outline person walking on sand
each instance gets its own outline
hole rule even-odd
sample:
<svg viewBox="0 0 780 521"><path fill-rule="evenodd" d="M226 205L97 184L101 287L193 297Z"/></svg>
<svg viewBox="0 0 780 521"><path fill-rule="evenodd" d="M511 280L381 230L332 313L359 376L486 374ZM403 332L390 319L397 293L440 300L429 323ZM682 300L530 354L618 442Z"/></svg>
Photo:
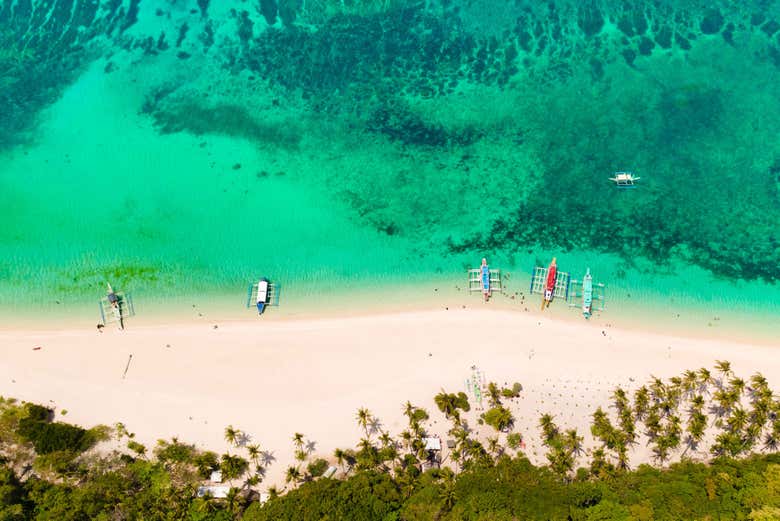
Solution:
<svg viewBox="0 0 780 521"><path fill-rule="evenodd" d="M491 292L490 285L490 272L489 267L487 263L486 258L483 258L480 270L480 273L482 285L482 290L485 303L489 300Z"/></svg>

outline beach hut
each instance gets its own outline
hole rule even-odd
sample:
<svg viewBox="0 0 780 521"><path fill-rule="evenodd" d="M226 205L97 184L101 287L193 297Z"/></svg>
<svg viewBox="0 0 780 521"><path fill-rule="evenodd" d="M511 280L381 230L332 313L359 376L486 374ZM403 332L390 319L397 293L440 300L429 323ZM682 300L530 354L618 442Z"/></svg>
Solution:
<svg viewBox="0 0 780 521"><path fill-rule="evenodd" d="M427 459L423 464L423 470L431 468L439 468L441 461L440 452L441 454L441 439L437 436L432 437L426 437L422 438L427 455Z"/></svg>
<svg viewBox="0 0 780 521"><path fill-rule="evenodd" d="M208 496L213 498L222 499L227 498L230 488L231 487L224 485L204 485L198 487L197 492L197 497L201 497Z"/></svg>
<svg viewBox="0 0 780 521"><path fill-rule="evenodd" d="M441 451L441 439L437 436L433 437L428 437L421 439L425 445L425 451L432 451L436 452Z"/></svg>

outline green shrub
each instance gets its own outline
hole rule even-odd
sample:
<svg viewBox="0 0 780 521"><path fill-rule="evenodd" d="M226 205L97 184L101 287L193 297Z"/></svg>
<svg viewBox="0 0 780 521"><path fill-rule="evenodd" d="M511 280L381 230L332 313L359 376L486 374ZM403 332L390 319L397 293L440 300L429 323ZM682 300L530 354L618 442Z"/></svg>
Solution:
<svg viewBox="0 0 780 521"><path fill-rule="evenodd" d="M234 456L229 454L224 454L222 456L219 468L221 469L223 480L230 480L235 479L243 475L248 469L249 465L247 460L238 456Z"/></svg>
<svg viewBox="0 0 780 521"><path fill-rule="evenodd" d="M467 395L463 392L459 392L455 401L456 406L460 409L466 412L470 411L470 406Z"/></svg>
<svg viewBox="0 0 780 521"><path fill-rule="evenodd" d="M204 479L208 479L213 471L219 469L219 462L218 455L211 451L206 451L196 456L193 462L197 468L199 476Z"/></svg>
<svg viewBox="0 0 780 521"><path fill-rule="evenodd" d="M421 408L415 408L412 414L412 419L418 423L429 419L429 416L426 410Z"/></svg>
<svg viewBox="0 0 780 521"><path fill-rule="evenodd" d="M31 442L38 454L46 454L57 451L71 451L78 454L90 448L94 443L94 438L85 430L77 426L58 422L52 423L34 420L30 417L20 420L17 433L27 441Z"/></svg>
<svg viewBox="0 0 780 521"><path fill-rule="evenodd" d="M146 447L142 444L131 439L127 444L128 449L142 457L146 452Z"/></svg>
<svg viewBox="0 0 780 521"><path fill-rule="evenodd" d="M53 418L53 411L45 407L36 404L28 403L24 405L27 413L27 419L32 420L30 421L48 422Z"/></svg>
<svg viewBox="0 0 780 521"><path fill-rule="evenodd" d="M59 475L64 475L73 471L75 467L74 463L74 459L79 455L74 452L67 450L60 450L38 455L33 464L33 468L40 473L53 473Z"/></svg>
<svg viewBox="0 0 780 521"><path fill-rule="evenodd" d="M500 431L509 427L514 420L510 411L502 406L498 406L492 408L482 415L483 421L495 429Z"/></svg>
<svg viewBox="0 0 780 521"><path fill-rule="evenodd" d="M507 437L507 446L515 451L519 447L522 442L522 435L519 433L510 433Z"/></svg>
<svg viewBox="0 0 780 521"><path fill-rule="evenodd" d="M191 462L196 452L194 446L177 442L179 441L175 439L170 443L160 439L155 450L155 454L162 463L187 463Z"/></svg>
<svg viewBox="0 0 780 521"><path fill-rule="evenodd" d="M503 397L510 398L514 398L519 397L520 393L522 390L522 385L516 381L511 388L505 388L501 389L501 393Z"/></svg>

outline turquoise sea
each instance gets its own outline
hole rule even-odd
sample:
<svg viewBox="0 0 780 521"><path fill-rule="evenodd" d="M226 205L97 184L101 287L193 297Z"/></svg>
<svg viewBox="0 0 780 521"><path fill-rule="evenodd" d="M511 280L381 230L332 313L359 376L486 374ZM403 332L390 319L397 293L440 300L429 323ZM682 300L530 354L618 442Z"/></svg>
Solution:
<svg viewBox="0 0 780 521"><path fill-rule="evenodd" d="M465 283L465 271L485 257L512 275L511 291L526 290L530 269L556 255L561 269L579 277L587 266L608 289L609 309L638 317L695 309L703 317L745 319L746 334L757 322L772 330L780 309L780 2L441 0L0 0L0 313L8 324L16 313L39 310L63 315L94 306L107 282L134 294L136 305L208 295L234 298L239 308L250 280L266 275L283 287L282 309L360 291L382 305L382 294L424 292ZM622 169L641 177L635 189L619 190L607 179Z"/></svg>

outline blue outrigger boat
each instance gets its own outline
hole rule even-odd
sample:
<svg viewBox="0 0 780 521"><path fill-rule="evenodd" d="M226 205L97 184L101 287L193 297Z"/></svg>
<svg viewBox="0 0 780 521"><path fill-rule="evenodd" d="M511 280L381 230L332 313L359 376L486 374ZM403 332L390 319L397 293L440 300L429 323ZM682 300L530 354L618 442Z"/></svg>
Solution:
<svg viewBox="0 0 780 521"><path fill-rule="evenodd" d="M605 295L605 284L599 283L594 285L589 267L587 268L586 273L582 281L572 280L570 284L572 288L570 306L576 306L577 304L575 300L578 296L582 298L581 305L582 312L586 319L591 317L593 312L593 301L596 300L597 304L596 310L600 311L604 311Z"/></svg>

